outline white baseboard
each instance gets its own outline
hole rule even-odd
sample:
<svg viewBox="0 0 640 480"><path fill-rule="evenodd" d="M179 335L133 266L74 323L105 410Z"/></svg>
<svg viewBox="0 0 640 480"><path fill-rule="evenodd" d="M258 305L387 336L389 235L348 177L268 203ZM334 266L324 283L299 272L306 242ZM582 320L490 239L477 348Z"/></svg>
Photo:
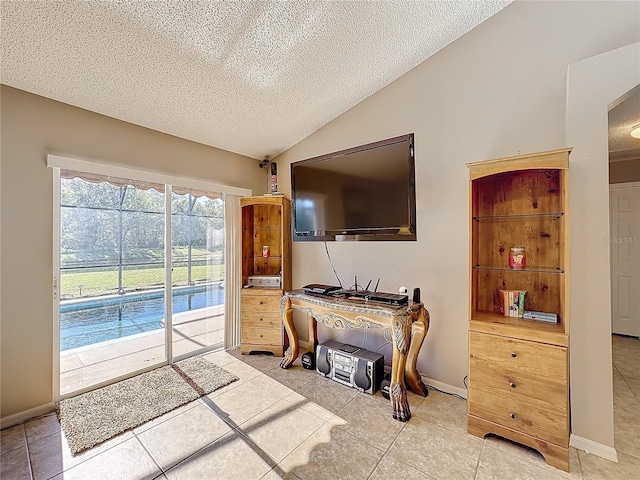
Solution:
<svg viewBox="0 0 640 480"><path fill-rule="evenodd" d="M425 385L434 387L436 389L448 393L457 395L467 400L467 390L463 388L450 385L427 377L420 373L422 380Z"/></svg>
<svg viewBox="0 0 640 480"><path fill-rule="evenodd" d="M56 410L53 402L49 402L49 403L7 416L0 419L0 429L4 429L21 423L29 419L50 413Z"/></svg>
<svg viewBox="0 0 640 480"><path fill-rule="evenodd" d="M618 462L616 449L573 434L570 435L570 446L613 462Z"/></svg>

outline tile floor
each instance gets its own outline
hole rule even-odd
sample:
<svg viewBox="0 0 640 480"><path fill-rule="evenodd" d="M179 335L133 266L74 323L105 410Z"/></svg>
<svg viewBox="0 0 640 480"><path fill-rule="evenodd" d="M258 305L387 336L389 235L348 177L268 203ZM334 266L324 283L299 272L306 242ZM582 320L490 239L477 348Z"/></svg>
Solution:
<svg viewBox="0 0 640 480"><path fill-rule="evenodd" d="M613 335L612 353L613 359L614 413L614 432L615 446L619 456L632 456L640 459L640 339L632 337ZM640 467L636 475L640 480Z"/></svg>
<svg viewBox="0 0 640 480"><path fill-rule="evenodd" d="M364 479L377 480L400 479L510 479L558 480L563 479L640 479L640 378L637 367L640 363L640 339L614 337L614 375L617 464L571 448L571 473L566 473L548 466L537 452L495 437L480 439L465 433L466 401L431 389L427 399L409 394L414 417L405 424L391 419L389 403L379 394L370 396L323 378L297 364L285 371L278 367L279 359L266 356L241 356L236 351L212 353L204 356L237 375L241 380L76 456L71 455L55 415L48 415L2 431L2 479L222 479L246 480L255 479Z"/></svg>

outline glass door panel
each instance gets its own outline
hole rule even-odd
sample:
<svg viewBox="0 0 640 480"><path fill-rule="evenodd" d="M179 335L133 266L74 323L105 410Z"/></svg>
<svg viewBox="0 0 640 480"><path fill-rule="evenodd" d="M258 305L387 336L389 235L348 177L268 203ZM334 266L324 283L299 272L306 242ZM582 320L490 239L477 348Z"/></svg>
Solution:
<svg viewBox="0 0 640 480"><path fill-rule="evenodd" d="M224 242L225 236L224 201L221 195L213 192L194 191L186 188L175 187L172 196L172 249L172 351L173 359L200 351L222 347L224 338Z"/></svg>
<svg viewBox="0 0 640 480"><path fill-rule="evenodd" d="M163 272L164 252L164 186L158 185L152 188L137 181L61 170L60 186L60 394L64 395L98 385L166 361L165 349Z"/></svg>

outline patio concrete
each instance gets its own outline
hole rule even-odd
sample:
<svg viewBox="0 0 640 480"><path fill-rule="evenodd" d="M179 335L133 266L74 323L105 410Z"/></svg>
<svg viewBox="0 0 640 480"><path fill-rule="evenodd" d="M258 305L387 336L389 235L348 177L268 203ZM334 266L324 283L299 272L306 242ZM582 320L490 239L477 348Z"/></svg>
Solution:
<svg viewBox="0 0 640 480"><path fill-rule="evenodd" d="M63 351L60 355L60 395L65 395L165 361L165 329L160 329ZM173 318L173 339L172 348L174 357L222 344L224 339L224 305L220 305L176 314Z"/></svg>

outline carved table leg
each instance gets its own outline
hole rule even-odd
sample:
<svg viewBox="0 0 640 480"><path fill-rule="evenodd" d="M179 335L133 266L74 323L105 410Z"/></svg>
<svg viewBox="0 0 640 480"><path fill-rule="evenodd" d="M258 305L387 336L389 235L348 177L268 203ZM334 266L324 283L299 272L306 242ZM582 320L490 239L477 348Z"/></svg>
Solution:
<svg viewBox="0 0 640 480"><path fill-rule="evenodd" d="M409 388L416 394L427 397L428 391L416 369L417 358L429 328L430 317L428 311L422 306L419 311L417 320L412 323L412 332L405 371L405 379Z"/></svg>
<svg viewBox="0 0 640 480"><path fill-rule="evenodd" d="M394 341L393 352L391 377L389 394L391 399L394 419L404 422L408 421L411 417L410 409L407 398L407 394L404 379L404 373L406 356L401 354Z"/></svg>
<svg viewBox="0 0 640 480"><path fill-rule="evenodd" d="M314 353L314 362L315 360L315 356L316 348L318 344L317 335L317 320L312 316L308 316L308 327L309 333L307 351Z"/></svg>
<svg viewBox="0 0 640 480"><path fill-rule="evenodd" d="M395 316L392 321L393 337L393 345L392 368L390 386L390 394L393 410L393 418L403 422L407 421L411 418L411 414L407 398L407 394L405 384L405 371L408 351L411 338L411 316L407 314L405 315Z"/></svg>
<svg viewBox="0 0 640 480"><path fill-rule="evenodd" d="M280 367L284 369L289 368L297 358L299 353L299 342L293 319L293 309L291 306L290 300L288 297L282 309L282 318L286 332L288 336L290 345L285 354L283 359L280 364Z"/></svg>

